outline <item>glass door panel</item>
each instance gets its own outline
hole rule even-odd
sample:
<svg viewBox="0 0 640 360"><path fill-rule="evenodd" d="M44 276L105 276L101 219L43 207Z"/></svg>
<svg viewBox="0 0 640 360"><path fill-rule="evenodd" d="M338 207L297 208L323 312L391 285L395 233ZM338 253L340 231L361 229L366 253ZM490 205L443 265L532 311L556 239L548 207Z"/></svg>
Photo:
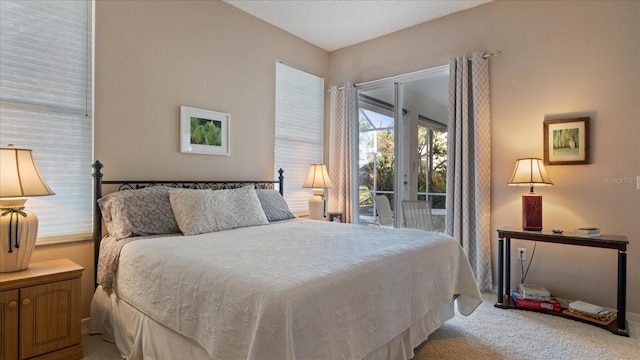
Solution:
<svg viewBox="0 0 640 360"><path fill-rule="evenodd" d="M417 200L425 200L429 201L432 211L432 222L435 231L444 232L445 228L446 212L446 192L447 148L447 134L446 129L435 129L423 123L418 123L418 153L419 159L417 175L418 179Z"/></svg>
<svg viewBox="0 0 640 360"><path fill-rule="evenodd" d="M392 207L394 200L395 137L394 104L394 89L392 84L382 87L360 91L358 95L359 117L359 161L358 167L359 217L360 224L379 224L378 213L373 200L376 195L386 195Z"/></svg>
<svg viewBox="0 0 640 360"><path fill-rule="evenodd" d="M447 131L448 113L448 75L446 74L403 83L403 108L407 109L409 117L410 137L409 143L410 148L408 178L409 189L407 192L408 200L428 201L431 207L433 230L444 232L446 212L445 206L446 198Z"/></svg>

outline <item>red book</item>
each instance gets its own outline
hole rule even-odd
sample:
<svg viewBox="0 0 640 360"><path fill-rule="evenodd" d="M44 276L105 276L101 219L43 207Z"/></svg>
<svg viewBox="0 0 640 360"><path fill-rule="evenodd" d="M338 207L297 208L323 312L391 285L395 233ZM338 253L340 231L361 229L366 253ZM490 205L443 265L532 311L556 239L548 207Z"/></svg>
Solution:
<svg viewBox="0 0 640 360"><path fill-rule="evenodd" d="M548 301L542 301L526 299L523 299L520 294L516 291L512 291L512 296L513 304L517 307L530 309L534 309L543 311L560 312L563 310L560 304L556 299L552 298Z"/></svg>

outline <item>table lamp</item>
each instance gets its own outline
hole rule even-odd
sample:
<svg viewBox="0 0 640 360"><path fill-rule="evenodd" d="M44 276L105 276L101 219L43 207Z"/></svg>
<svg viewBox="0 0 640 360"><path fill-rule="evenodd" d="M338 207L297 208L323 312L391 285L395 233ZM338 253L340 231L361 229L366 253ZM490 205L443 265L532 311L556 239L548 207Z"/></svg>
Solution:
<svg viewBox="0 0 640 360"><path fill-rule="evenodd" d="M328 188L332 187L331 181L330 181L326 167L324 164L317 163L315 164L311 164L307 178L303 185L304 188L313 188L313 196L309 198L309 202L308 202L310 218L314 220L319 220L323 219L325 215L326 203L324 195L324 188Z"/></svg>
<svg viewBox="0 0 640 360"><path fill-rule="evenodd" d="M7 148L0 148L0 272L11 272L27 269L34 248L37 236L38 224L37 216L23 207L27 197L36 196L54 195L40 174L32 156L32 151L27 149L17 149L10 143Z"/></svg>
<svg viewBox="0 0 640 360"><path fill-rule="evenodd" d="M517 160L511 179L508 185L517 186L530 186L530 193L522 195L522 226L524 230L538 231L542 230L542 196L534 193L534 185L542 186L553 185L548 175L541 159L537 158L524 158Z"/></svg>

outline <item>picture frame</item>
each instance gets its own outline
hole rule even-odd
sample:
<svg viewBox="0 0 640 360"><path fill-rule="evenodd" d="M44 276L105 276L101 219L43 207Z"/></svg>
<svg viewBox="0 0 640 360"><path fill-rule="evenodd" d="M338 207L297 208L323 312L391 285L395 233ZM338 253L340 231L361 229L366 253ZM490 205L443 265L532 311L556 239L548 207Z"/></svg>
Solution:
<svg viewBox="0 0 640 360"><path fill-rule="evenodd" d="M343 216L342 212L329 212L328 215L328 221L333 222L343 222Z"/></svg>
<svg viewBox="0 0 640 360"><path fill-rule="evenodd" d="M581 117L577 118L546 120L544 122L544 165L569 165L590 164L590 149L589 138L590 130L589 125L590 117Z"/></svg>
<svg viewBox="0 0 640 360"><path fill-rule="evenodd" d="M182 153L208 154L215 155L230 155L229 137L230 133L229 120L230 122L230 114L209 110L194 108L192 107L180 106L180 145Z"/></svg>

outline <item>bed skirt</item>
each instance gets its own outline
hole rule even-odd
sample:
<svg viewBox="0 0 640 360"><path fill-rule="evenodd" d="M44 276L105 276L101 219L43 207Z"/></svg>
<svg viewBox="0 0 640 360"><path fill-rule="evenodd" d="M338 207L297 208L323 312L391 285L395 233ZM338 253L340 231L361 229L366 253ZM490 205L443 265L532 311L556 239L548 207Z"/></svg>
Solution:
<svg viewBox="0 0 640 360"><path fill-rule="evenodd" d="M115 343L123 358L131 360L154 359L211 359L203 347L192 340L181 335L153 320L135 308L119 298L110 290L99 286L94 294L91 304L91 334L102 334L103 339ZM430 334L445 322L454 317L454 305L453 301L432 310L410 327L393 338L386 344L374 350L366 356L365 360L411 359L414 355L414 349L426 340Z"/></svg>

